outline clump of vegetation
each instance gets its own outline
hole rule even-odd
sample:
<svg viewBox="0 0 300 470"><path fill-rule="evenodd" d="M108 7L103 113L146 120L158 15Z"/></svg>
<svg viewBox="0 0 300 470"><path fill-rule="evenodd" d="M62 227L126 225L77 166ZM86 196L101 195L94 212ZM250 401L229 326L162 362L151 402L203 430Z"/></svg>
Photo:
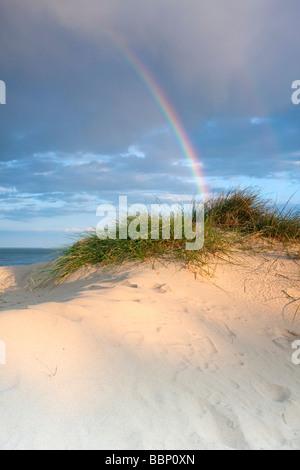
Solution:
<svg viewBox="0 0 300 470"><path fill-rule="evenodd" d="M300 211L285 208L280 210L269 202L260 197L260 193L250 188L242 189L238 188L212 198L205 202L204 231L204 247L200 250L190 251L186 250L186 243L191 241L185 238L179 239L174 238L175 228L175 220L174 216L170 219L171 234L170 239L151 239L151 223L149 223L149 231L146 238L134 239L118 239L118 226L116 239L99 239L95 231L82 234L82 238L71 246L63 250L60 257L56 260L51 268L50 277L60 282L81 267L86 266L99 265L104 266L119 265L132 261L160 260L181 261L187 266L192 266L205 270L213 258L223 258L230 255L234 251L244 246L245 242L254 236L258 238L272 242L280 241L286 244L299 246L300 236ZM196 225L195 211L191 212L192 224ZM160 224L160 235L163 227Z"/></svg>
<svg viewBox="0 0 300 470"><path fill-rule="evenodd" d="M242 235L249 234L255 234L267 238L284 242L297 243L300 239L300 211L292 208L288 209L286 205L280 211L277 206L262 198L259 191L254 190L250 188L244 189L235 189L210 200L206 205L206 218L212 222L217 226L227 230L240 232Z"/></svg>

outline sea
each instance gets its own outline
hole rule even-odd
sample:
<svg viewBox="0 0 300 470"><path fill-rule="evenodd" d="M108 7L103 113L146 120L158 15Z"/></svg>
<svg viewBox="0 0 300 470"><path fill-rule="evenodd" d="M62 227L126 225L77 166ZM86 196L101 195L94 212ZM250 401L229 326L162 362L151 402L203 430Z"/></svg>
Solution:
<svg viewBox="0 0 300 470"><path fill-rule="evenodd" d="M31 248L0 248L0 267L9 266L15 266L28 265L41 262L46 262L59 257L55 249Z"/></svg>

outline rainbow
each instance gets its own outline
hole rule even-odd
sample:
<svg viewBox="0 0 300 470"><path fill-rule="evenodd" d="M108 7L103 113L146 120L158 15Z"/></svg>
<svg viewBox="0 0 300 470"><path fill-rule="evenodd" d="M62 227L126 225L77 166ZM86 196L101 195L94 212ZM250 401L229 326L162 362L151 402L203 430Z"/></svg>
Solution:
<svg viewBox="0 0 300 470"><path fill-rule="evenodd" d="M201 163L195 150L184 128L176 111L168 99L166 95L153 76L141 61L125 43L124 41L114 35L110 34L110 38L113 42L122 52L125 58L135 72L138 77L146 87L152 97L158 106L162 114L168 123L185 157L190 164L198 188L200 192L199 196L201 196L204 200L209 194L201 168Z"/></svg>

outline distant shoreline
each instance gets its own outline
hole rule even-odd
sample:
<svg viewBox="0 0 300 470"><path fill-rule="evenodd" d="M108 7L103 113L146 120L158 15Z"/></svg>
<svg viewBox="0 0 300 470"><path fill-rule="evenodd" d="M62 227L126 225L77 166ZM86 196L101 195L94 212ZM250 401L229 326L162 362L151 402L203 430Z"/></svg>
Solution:
<svg viewBox="0 0 300 470"><path fill-rule="evenodd" d="M50 248L0 248L0 267L19 266L28 266L36 263L45 262L49 261L57 257L57 248L54 249Z"/></svg>

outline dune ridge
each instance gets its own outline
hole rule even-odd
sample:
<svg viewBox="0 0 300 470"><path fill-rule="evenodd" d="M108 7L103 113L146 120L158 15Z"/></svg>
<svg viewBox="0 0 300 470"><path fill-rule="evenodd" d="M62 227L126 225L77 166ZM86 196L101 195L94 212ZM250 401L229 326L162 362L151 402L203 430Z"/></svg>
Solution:
<svg viewBox="0 0 300 470"><path fill-rule="evenodd" d="M0 449L148 449L152 450L211 449L300 449L299 367L292 363L292 342L300 336L300 322L297 317L292 323L296 305L288 297L299 298L299 264L282 253L265 253L260 255L241 254L238 264L219 263L213 278L202 277L175 264L156 264L153 270L151 263L129 264L121 268L97 268L81 269L60 285L50 284L44 287L34 287L32 280L39 265L13 268L0 268L0 339L6 343L7 364L0 367Z"/></svg>

